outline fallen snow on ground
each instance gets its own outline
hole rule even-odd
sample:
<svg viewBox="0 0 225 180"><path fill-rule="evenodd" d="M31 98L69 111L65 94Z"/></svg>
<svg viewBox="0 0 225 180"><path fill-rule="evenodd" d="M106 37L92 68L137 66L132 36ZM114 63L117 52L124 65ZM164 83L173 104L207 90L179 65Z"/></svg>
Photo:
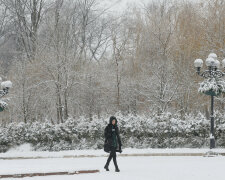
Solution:
<svg viewBox="0 0 225 180"><path fill-rule="evenodd" d="M33 151L31 144L25 143L27 144L23 144L16 147L11 148L6 152L10 154L21 152L29 152Z"/></svg>
<svg viewBox="0 0 225 180"><path fill-rule="evenodd" d="M9 158L16 157L23 157L27 158L31 157L32 158L41 157L45 158L49 157L54 158L61 158L67 156L103 156L108 155L102 149L98 150L79 150L61 151L57 152L41 151L32 151L32 147L28 144L25 144L18 147L9 150L8 152L4 153L0 153L0 158L4 158L9 157ZM124 148L122 154L139 154L158 153L205 153L209 151L211 150L209 149L190 149L186 148L174 149L142 149ZM213 152L221 153L225 153L225 149L214 149Z"/></svg>
<svg viewBox="0 0 225 180"><path fill-rule="evenodd" d="M176 157L178 156L162 157L158 156L156 157L153 156L149 157L118 157L118 162L121 173L115 173L114 168L112 161L109 167L110 171L108 172L104 171L103 167L106 161L106 157L84 158L60 158L46 159L12 160L0 160L0 174L24 173L41 172L67 171L80 170L98 169L101 171L99 173L91 174L86 174L59 176L31 177L23 178L23 180L72 180L76 179L83 180L130 180L191 180L209 180L213 179L220 180L224 180L225 174L224 170L225 164L225 157L221 156L217 157L195 157L191 156L187 157ZM11 180L17 180L12 178Z"/></svg>

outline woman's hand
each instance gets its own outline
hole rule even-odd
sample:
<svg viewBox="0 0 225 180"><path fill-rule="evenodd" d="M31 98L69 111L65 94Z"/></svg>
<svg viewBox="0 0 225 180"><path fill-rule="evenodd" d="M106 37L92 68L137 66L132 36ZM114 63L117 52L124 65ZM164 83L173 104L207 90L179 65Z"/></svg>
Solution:
<svg viewBox="0 0 225 180"><path fill-rule="evenodd" d="M122 153L122 150L120 145L119 152Z"/></svg>

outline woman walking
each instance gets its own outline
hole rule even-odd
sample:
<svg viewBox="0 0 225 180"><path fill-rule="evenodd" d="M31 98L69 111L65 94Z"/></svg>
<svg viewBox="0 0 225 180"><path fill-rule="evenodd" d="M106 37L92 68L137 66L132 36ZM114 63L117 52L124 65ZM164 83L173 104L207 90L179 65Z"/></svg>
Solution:
<svg viewBox="0 0 225 180"><path fill-rule="evenodd" d="M118 126L117 125L117 121L116 117L112 116L111 115L109 122L109 123L106 127L104 133L105 138L104 151L110 153L110 154L104 167L107 170L105 171L109 171L108 167L111 160L112 158L115 166L115 170L116 172L120 172L120 171L117 164L116 156L116 152L122 152L121 147L122 146L120 137L119 132Z"/></svg>

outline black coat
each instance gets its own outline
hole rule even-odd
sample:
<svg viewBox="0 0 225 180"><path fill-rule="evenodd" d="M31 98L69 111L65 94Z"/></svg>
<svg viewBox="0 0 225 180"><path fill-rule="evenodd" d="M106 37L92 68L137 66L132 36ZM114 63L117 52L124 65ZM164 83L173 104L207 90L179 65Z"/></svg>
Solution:
<svg viewBox="0 0 225 180"><path fill-rule="evenodd" d="M104 151L109 153L113 147L113 141L112 126L113 126L111 122L106 126L106 127L104 131L105 140L104 147ZM116 152L121 152L121 148L122 144L121 143L121 139L119 133L119 129L117 125L117 121L116 120L115 131L117 139L117 145Z"/></svg>

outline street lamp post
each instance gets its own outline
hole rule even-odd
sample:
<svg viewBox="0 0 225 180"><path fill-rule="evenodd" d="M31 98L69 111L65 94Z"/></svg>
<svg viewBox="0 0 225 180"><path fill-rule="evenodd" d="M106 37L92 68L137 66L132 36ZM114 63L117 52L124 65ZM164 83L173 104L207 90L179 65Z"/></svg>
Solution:
<svg viewBox="0 0 225 180"><path fill-rule="evenodd" d="M203 66L203 60L199 59L196 59L194 62L194 66L195 66L197 70L197 74L202 77L206 79L215 79L215 80L223 77L225 74L223 71L219 70L220 64L219 60L217 59L217 55L214 53L210 53L208 57L205 62L206 66L209 68L201 73L201 69ZM212 89L208 90L210 91L204 92L204 93L211 96L211 110L210 119L211 123L210 134L210 149L211 149L215 148L215 144L214 119L214 96L216 96L220 94L221 93L217 93ZM222 62L222 65L225 70L225 58Z"/></svg>

